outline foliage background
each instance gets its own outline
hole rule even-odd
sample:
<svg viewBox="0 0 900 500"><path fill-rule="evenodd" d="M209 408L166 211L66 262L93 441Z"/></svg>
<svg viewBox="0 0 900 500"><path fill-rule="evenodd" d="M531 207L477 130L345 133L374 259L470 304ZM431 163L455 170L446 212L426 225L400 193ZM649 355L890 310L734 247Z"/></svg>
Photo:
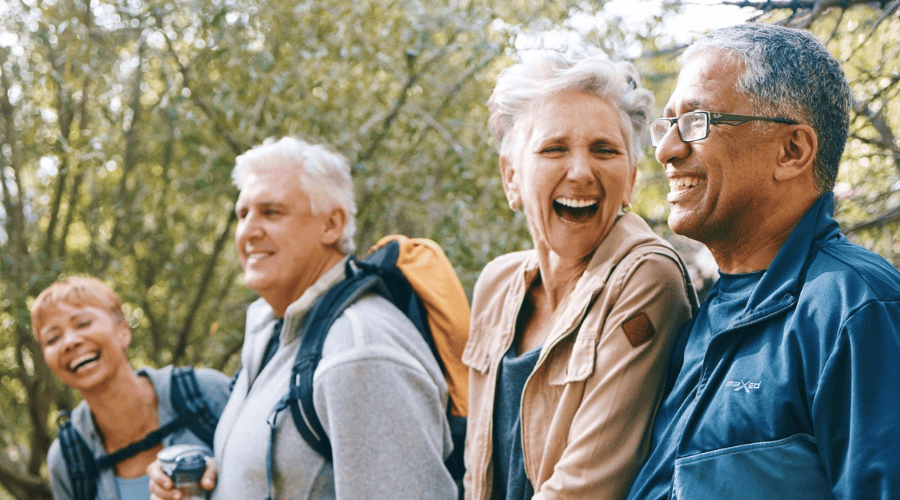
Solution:
<svg viewBox="0 0 900 500"><path fill-rule="evenodd" d="M674 85L679 50L686 41L666 28L683 5L667 1L638 23L603 9L603 2L447 0L417 1L343 0L9 0L0 7L0 409L0 498L49 499L44 458L55 433L57 411L72 408L79 400L48 371L30 331L28 307L42 289L63 275L88 274L103 278L120 294L135 337L130 353L135 365L198 364L234 372L242 336L244 308L254 297L243 285L233 243L235 191L228 180L234 157L266 137L293 134L332 145L348 157L354 169L360 208L358 245L363 250L384 234L398 232L434 238L444 246L469 291L485 262L502 253L531 246L523 217L507 210L496 169L496 156L486 130L486 102L498 71L511 62L514 51L582 39L600 47L614 58L632 58L662 107ZM852 128L838 188L838 217L850 238L900 265L900 142L900 53L898 1L726 1L744 7L758 20L798 26L815 32L844 65L856 99ZM707 255L689 242L671 235L665 225L667 184L648 147L634 208L690 257L697 282L706 285L715 273Z"/></svg>

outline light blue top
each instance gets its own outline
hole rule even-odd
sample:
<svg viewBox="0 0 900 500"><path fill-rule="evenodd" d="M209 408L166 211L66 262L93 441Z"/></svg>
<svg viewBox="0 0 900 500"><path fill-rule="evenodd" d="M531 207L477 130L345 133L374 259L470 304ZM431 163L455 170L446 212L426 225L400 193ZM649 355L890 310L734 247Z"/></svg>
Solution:
<svg viewBox="0 0 900 500"><path fill-rule="evenodd" d="M129 479L120 484L112 469L105 469L99 476L96 500L149 500L150 496L147 476L133 479L143 481L144 488L140 496L130 496L139 488ZM199 386L213 414L220 415L229 396L229 379L223 374L212 369L198 368L195 372ZM55 500L71 500L75 499L59 440L57 438L50 447L47 460L50 473L50 482L51 492ZM159 422L166 423L178 417L170 402L172 365L160 369L144 368L137 371L139 375L149 377L157 396ZM70 420L96 457L106 454L102 439L94 425L88 405L83 400L72 412ZM187 428L182 428L165 437L162 442L164 446L179 444L191 444L204 445L203 441ZM119 489L123 484L127 487L131 494Z"/></svg>

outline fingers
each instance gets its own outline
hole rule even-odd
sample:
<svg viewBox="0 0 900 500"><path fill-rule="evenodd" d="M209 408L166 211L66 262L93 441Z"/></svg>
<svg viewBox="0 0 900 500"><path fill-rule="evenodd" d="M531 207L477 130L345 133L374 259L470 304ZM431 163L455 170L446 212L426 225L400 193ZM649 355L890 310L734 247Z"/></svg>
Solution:
<svg viewBox="0 0 900 500"><path fill-rule="evenodd" d="M207 458L207 465L206 470L203 475L201 479L200 484L202 488L208 491L212 491L214 489L217 482L217 470L215 462L213 458Z"/></svg>
<svg viewBox="0 0 900 500"><path fill-rule="evenodd" d="M181 500L182 496L182 492L174 489L174 485L172 481L162 470L159 461L157 459L148 466L147 471L149 479L149 488L151 495L151 500Z"/></svg>

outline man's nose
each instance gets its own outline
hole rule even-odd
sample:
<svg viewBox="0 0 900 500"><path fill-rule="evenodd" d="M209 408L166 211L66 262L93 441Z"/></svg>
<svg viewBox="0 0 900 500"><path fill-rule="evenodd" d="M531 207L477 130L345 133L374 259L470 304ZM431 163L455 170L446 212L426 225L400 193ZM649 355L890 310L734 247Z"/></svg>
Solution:
<svg viewBox="0 0 900 500"><path fill-rule="evenodd" d="M691 148L690 144L683 141L679 132L677 125L673 125L661 139L656 148L655 155L657 161L663 165L671 164L690 155Z"/></svg>

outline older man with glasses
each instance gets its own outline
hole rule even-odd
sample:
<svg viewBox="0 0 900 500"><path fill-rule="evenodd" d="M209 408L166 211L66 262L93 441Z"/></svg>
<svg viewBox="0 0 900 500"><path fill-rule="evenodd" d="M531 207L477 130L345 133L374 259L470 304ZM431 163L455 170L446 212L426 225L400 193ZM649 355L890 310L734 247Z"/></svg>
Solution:
<svg viewBox="0 0 900 500"><path fill-rule="evenodd" d="M664 399L655 421L650 455L633 485L629 499L861 498L872 499L900 498L900 427L896 422L900 407L900 273L883 258L848 242L833 217L835 180L849 127L850 90L839 64L816 38L804 31L758 24L745 24L713 31L686 49L677 85L662 117L651 123L651 137L670 184L670 228L708 246L720 268L720 278L696 316L681 329L670 363Z"/></svg>

